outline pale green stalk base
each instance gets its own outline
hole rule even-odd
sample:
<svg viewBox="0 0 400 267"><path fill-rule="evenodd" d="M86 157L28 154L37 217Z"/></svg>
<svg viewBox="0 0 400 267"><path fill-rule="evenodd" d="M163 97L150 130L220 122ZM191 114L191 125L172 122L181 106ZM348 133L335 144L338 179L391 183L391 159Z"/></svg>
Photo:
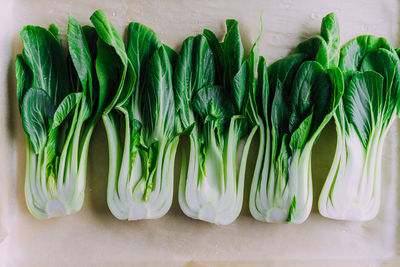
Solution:
<svg viewBox="0 0 400 267"><path fill-rule="evenodd" d="M385 137L390 127L382 132L380 125L374 128L367 150L365 150L358 136L353 128L350 129L350 133L347 135L342 131L335 117L337 127L337 144L336 151L333 163L320 195L318 204L321 215L329 218L342 220L365 221L373 219L379 211L381 194L381 166L383 145Z"/></svg>
<svg viewBox="0 0 400 267"><path fill-rule="evenodd" d="M142 159L139 152L135 158L131 160L130 131L129 127L125 127L125 133L124 148L119 135L119 129L115 124L111 115L104 115L103 119L107 133L109 150L109 173L107 193L107 201L109 208L114 216L121 220L157 219L165 215L168 211L172 203L173 191L174 169L174 161L179 139L177 136L170 141L162 140L161 144L157 157L157 165L155 170L151 170L153 176L149 177L143 177L142 166ZM147 179L156 179L155 187L146 199L144 197ZM129 118L126 112L125 117L125 124L129 126Z"/></svg>
<svg viewBox="0 0 400 267"><path fill-rule="evenodd" d="M201 220L212 223L224 225L232 223L239 215L242 208L244 181L247 158L251 142L257 128L253 128L249 136L246 141L243 151L238 176L236 173L236 160L238 144L237 135L234 131L235 118L232 118L228 135L228 139L224 152L213 143L213 137L206 153L205 171L207 175L203 175L200 169L199 154L199 146L198 141L194 134L190 134L190 151L189 162L187 166L185 154L183 154L181 174L179 188L179 203L182 210L188 217Z"/></svg>
<svg viewBox="0 0 400 267"><path fill-rule="evenodd" d="M89 144L93 129L92 127L84 133L82 140L80 140L80 135L82 123L78 124L75 132L71 126L70 135L59 159L57 177L50 177L46 176L46 168L45 164L47 155L43 150L38 154L35 153L28 139L26 137L26 166L25 195L27 206L32 215L39 219L43 219L71 214L80 210L83 204L86 179L87 159ZM82 141L83 146L79 147L79 142Z"/></svg>
<svg viewBox="0 0 400 267"><path fill-rule="evenodd" d="M288 163L288 175L287 180L276 168L274 162L270 162L270 154L271 145L270 132L265 130L264 124L260 123L260 142L257 160L250 192L249 208L252 215L255 219L265 222L288 222L296 224L300 224L306 220L310 213L312 205L311 152L314 138L307 143L302 151L296 150L293 154Z"/></svg>

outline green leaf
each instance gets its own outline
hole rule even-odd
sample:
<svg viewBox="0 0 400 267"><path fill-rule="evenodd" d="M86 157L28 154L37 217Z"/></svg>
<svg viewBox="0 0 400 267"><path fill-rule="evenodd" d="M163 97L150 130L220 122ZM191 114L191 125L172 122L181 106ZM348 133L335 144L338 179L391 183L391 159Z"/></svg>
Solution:
<svg viewBox="0 0 400 267"><path fill-rule="evenodd" d="M331 85L333 93L331 100L330 106L329 108L332 113L335 109L336 109L340 102L344 93L344 82L343 75L341 71L338 67L333 67L335 68L328 69L327 71L330 78Z"/></svg>
<svg viewBox="0 0 400 267"><path fill-rule="evenodd" d="M105 13L101 10L96 10L90 18L91 21L94 25L98 35L104 42L115 49L115 51L121 60L124 66L128 64L128 58L125 51L125 46L123 41L121 37L114 27L109 21Z"/></svg>
<svg viewBox="0 0 400 267"><path fill-rule="evenodd" d="M258 70L257 93L252 101L253 102L257 104L258 102L258 108L260 111L261 109L265 119L269 121L270 117L269 118L270 102L270 95L269 84L267 68L266 62L264 57L260 57L259 61ZM260 98L263 101L259 101Z"/></svg>
<svg viewBox="0 0 400 267"><path fill-rule="evenodd" d="M193 110L200 116L201 120L209 120L207 121L216 120L221 120L225 121L230 119L234 113L234 108L231 102L229 102L219 86L210 86L199 89L193 99L192 106Z"/></svg>
<svg viewBox="0 0 400 267"><path fill-rule="evenodd" d="M323 18L321 25L321 35L325 40L327 45L328 61L328 68L334 67L338 66L340 57L340 35L338 19L335 13L331 13Z"/></svg>
<svg viewBox="0 0 400 267"><path fill-rule="evenodd" d="M24 61L32 72L33 76L32 83L32 88L42 88L49 96L53 105L57 105L68 93L68 75L66 63L60 43L58 41L52 33L41 27L33 26L29 25L24 27L20 33L21 39L23 40L24 46L23 53Z"/></svg>
<svg viewBox="0 0 400 267"><path fill-rule="evenodd" d="M46 143L47 139L47 133L49 126L49 122L53 117L55 110L53 103L47 92L41 89L36 89L32 88L28 90L23 99L21 110L22 123L25 131L34 149L35 153L39 153L42 149Z"/></svg>
<svg viewBox="0 0 400 267"><path fill-rule="evenodd" d="M21 56L20 54L16 56L15 64L15 68L17 84L17 98L19 107L21 110L22 101L24 96L26 92L30 87L32 82L32 73L28 67L25 63L22 54Z"/></svg>
<svg viewBox="0 0 400 267"><path fill-rule="evenodd" d="M206 86L212 86L215 82L215 66L213 54L205 37L200 35L193 37L188 37L183 43L177 62L174 75L174 85L176 110L180 117L183 128L187 128L194 123L194 119L190 115L191 111L191 107L190 107L193 96L197 93L198 90Z"/></svg>
<svg viewBox="0 0 400 267"><path fill-rule="evenodd" d="M326 42L325 39L320 36L314 36L300 43L296 48L294 52L296 54L303 54L307 55L307 59L314 60L320 63L324 68L328 68L329 64L328 47Z"/></svg>
<svg viewBox="0 0 400 267"><path fill-rule="evenodd" d="M58 139L57 137L58 133L58 129L54 128L53 128L49 130L49 131L46 144L45 146L46 162L46 166L53 171L55 170L53 169L59 166L54 166L55 160L57 156L57 143ZM53 172L56 173L58 172Z"/></svg>
<svg viewBox="0 0 400 267"><path fill-rule="evenodd" d="M134 92L135 88L136 78L136 74L134 71L130 62L128 62L128 67L127 65L125 79L122 79L123 83L122 89L118 91L120 92L120 93L118 98L115 98L117 108L123 106L127 104L131 101L131 97Z"/></svg>
<svg viewBox="0 0 400 267"><path fill-rule="evenodd" d="M90 97L90 104L93 100L92 93L93 88L92 79L92 59L87 41L86 40L85 34L82 28L77 20L70 16L68 23L68 49L73 63L76 71L80 80L84 95Z"/></svg>
<svg viewBox="0 0 400 267"><path fill-rule="evenodd" d="M223 49L216 36L213 32L207 29L205 29L203 33L213 53L216 69L216 74L217 84L222 85L223 85L224 79L224 71L223 73L224 67L224 54Z"/></svg>
<svg viewBox="0 0 400 267"><path fill-rule="evenodd" d="M309 134L311 129L313 113L310 114L304 121L300 123L299 127L294 131L290 138L290 141L289 146L292 151L298 150L302 150L307 142L309 138Z"/></svg>
<svg viewBox="0 0 400 267"><path fill-rule="evenodd" d="M319 127L327 115L330 111L333 92L330 78L328 74L318 62L307 61L302 64L297 73L295 78L293 91L291 93L291 100L293 113L290 119L289 128L291 132L298 127L299 123L304 120L313 111L313 120L311 129L311 133L314 133Z"/></svg>
<svg viewBox="0 0 400 267"><path fill-rule="evenodd" d="M268 67L268 78L269 82L270 94L272 96L274 95L278 84L283 87L288 94L292 86L297 70L307 57L307 55L303 54L293 54L286 57L275 62ZM270 97L270 101L274 100Z"/></svg>
<svg viewBox="0 0 400 267"><path fill-rule="evenodd" d="M48 32L51 32L55 38L56 38L60 45L62 45L62 40L60 36L59 35L59 31L58 27L54 24L51 24L48 30L50 31Z"/></svg>
<svg viewBox="0 0 400 267"><path fill-rule="evenodd" d="M97 75L96 70L96 64L95 64L97 56L97 44L98 36L96 31L94 27L89 26L85 25L82 28L88 47L89 52L91 57L91 62L92 70L91 68L92 78L92 90L90 90L90 96L89 94L90 100L86 94L87 103L88 101L90 104L90 110L92 111L95 106L97 110L94 116L94 121L97 121L97 119L101 114L103 110L100 110L98 105L99 93L99 84Z"/></svg>
<svg viewBox="0 0 400 267"><path fill-rule="evenodd" d="M223 52L224 68L224 87L228 92L232 92L231 87L231 83L237 73L240 69L243 61L244 51L240 36L238 22L230 19L231 20L226 20L227 32L224 39L223 43L221 44ZM239 99L234 101L238 104ZM235 93L234 96L239 94Z"/></svg>
<svg viewBox="0 0 400 267"><path fill-rule="evenodd" d="M277 133L282 136L283 134L284 133L288 131L288 119L290 115L290 108L287 103L285 99L287 99L287 96L285 96L283 90L283 86L279 80L278 81L274 97L273 98L271 108L271 125L275 130L276 128Z"/></svg>
<svg viewBox="0 0 400 267"><path fill-rule="evenodd" d="M172 48L165 44L161 45L163 46L167 54L173 70L174 70L177 62L178 55L175 50L172 49Z"/></svg>
<svg viewBox="0 0 400 267"><path fill-rule="evenodd" d="M364 147L367 148L372 128L376 124L379 113L379 108L382 104L383 98L382 100L383 81L383 77L378 73L370 71L365 72L354 75L344 93L343 98L344 109L348 120L354 127Z"/></svg>
<svg viewBox="0 0 400 267"><path fill-rule="evenodd" d="M249 81L247 80L251 79L249 76L249 65L248 61L245 61L245 62L241 67L234 77L232 81L232 90L233 98L235 105L236 113L242 113L242 108L244 104L245 97L248 93L248 85Z"/></svg>
<svg viewBox="0 0 400 267"><path fill-rule="evenodd" d="M299 123L305 119L305 118L310 112L315 100L319 101L322 100L326 103L326 99L314 99L313 94L314 92L318 93L318 91L325 92L324 97L329 96L329 90L325 90L327 86L329 88L328 80L321 80L320 77L323 72L323 67L318 63L314 61L307 61L302 64L297 72L293 83L293 87L290 93L290 102L292 106L291 108L296 114L295 119L291 120L289 124L289 130L292 131L298 127Z"/></svg>
<svg viewBox="0 0 400 267"><path fill-rule="evenodd" d="M71 93L62 100L62 101L55 111L53 121L52 128L57 128L65 119L80 101L82 97L82 93Z"/></svg>
<svg viewBox="0 0 400 267"><path fill-rule="evenodd" d="M366 55L370 52L376 50L380 48L385 49L391 52L395 53L395 52L389 43L385 38L380 38L375 36L369 35L365 35L363 36L359 36L352 40L342 47L341 51L341 55L339 65L340 68L345 74L349 71L358 71L360 68L363 60Z"/></svg>
<svg viewBox="0 0 400 267"><path fill-rule="evenodd" d="M234 82L233 80L242 66L244 53L239 31L238 22L234 20L226 20L227 32L223 42L219 43L214 33L208 30L204 30L204 35L207 39L210 47L213 52L217 69L216 71L218 79L217 84L222 86L221 88L224 90L225 94L233 98L235 103L240 103L240 105L235 105L238 110L238 106L242 106L241 100L241 96L246 94L246 92L233 92L236 90L245 90L248 88L237 87L233 88ZM240 81L241 77L238 78Z"/></svg>
<svg viewBox="0 0 400 267"><path fill-rule="evenodd" d="M91 55L92 61L93 63L93 58L95 59L97 55L97 44L98 36L96 31L94 27L86 25L85 24L82 28L86 41L88 45L89 51Z"/></svg>
<svg viewBox="0 0 400 267"><path fill-rule="evenodd" d="M172 69L168 55L163 46L160 46L149 60L145 77L145 84L142 89L141 94L143 123L144 123L147 139L150 143L161 139L162 138L169 137L174 133L175 111L173 90L172 83Z"/></svg>
<svg viewBox="0 0 400 267"><path fill-rule="evenodd" d="M262 17L260 18L261 24L261 31L255 43L254 43L249 56L245 61L245 65L247 66L246 91L247 99L244 100L245 109L244 111L247 115L253 125L259 124L258 120L258 110L262 110L261 105L257 106L257 102L256 99L261 99L262 97L263 91L268 89L262 87L266 85L265 84L264 80L266 76L266 67L264 58L258 56L258 43L262 33L263 29L262 21ZM259 75L259 81L259 85L257 85L257 79ZM259 60L263 61L260 66ZM260 71L260 73L257 72Z"/></svg>
<svg viewBox="0 0 400 267"><path fill-rule="evenodd" d="M96 61L96 70L101 72L100 76L107 75L104 77L99 77L100 91L100 108L107 102L105 101L110 95L114 95L111 101L104 110L104 114L107 114L113 108L117 106L122 106L127 103L134 90L134 86L136 79L136 75L125 51L125 47L122 39L111 23L109 21L103 11L97 10L90 18L95 27L97 33L100 39L107 45L112 47L114 52L112 52L103 45L101 48L103 51L98 51L98 54L102 53L102 57L107 57L107 59L99 59L99 54ZM110 61L111 57L115 61L115 56L109 54L113 53L117 54L120 62L118 63L122 64L122 72L117 73L121 76L117 91L113 94L110 92L101 92L105 90L111 90L104 80L107 77L108 73L103 71L106 69L115 73L111 75L115 76L116 70L112 70L110 66L104 66L103 64ZM104 53L107 49L108 56ZM97 60L99 60L99 67L97 61ZM97 49L99 50L99 44ZM101 78L104 81L100 81Z"/></svg>
<svg viewBox="0 0 400 267"><path fill-rule="evenodd" d="M361 66L360 71L374 71L380 74L384 78L383 84L382 97L381 95L382 101L378 109L383 116L383 121L389 121L393 113L394 108L398 105L400 101L395 100L399 98L400 82L399 77L400 69L399 64L399 60L397 56L385 49L377 49L367 54L364 59Z"/></svg>
<svg viewBox="0 0 400 267"><path fill-rule="evenodd" d="M128 30L128 34L127 55L130 61L135 72L136 76L135 90L139 90L139 87L142 86L145 69L149 59L157 49L161 46L161 42L155 32L149 28L139 23L133 22L129 24Z"/></svg>
<svg viewBox="0 0 400 267"><path fill-rule="evenodd" d="M99 82L99 110L103 110L107 107L110 107L113 100L117 93L119 85L121 81L121 75L123 66L117 55L113 52L113 48L109 46L99 39L97 42L97 47L98 55L96 59L96 71ZM109 109L104 111L105 113L109 112Z"/></svg>

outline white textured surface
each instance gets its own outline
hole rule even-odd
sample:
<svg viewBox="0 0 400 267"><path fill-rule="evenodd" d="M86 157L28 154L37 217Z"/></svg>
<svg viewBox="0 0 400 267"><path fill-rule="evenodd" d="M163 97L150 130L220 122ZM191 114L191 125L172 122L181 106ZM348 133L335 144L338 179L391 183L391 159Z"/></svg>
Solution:
<svg viewBox="0 0 400 267"><path fill-rule="evenodd" d="M384 262L389 266L396 266L399 260L388 263L397 253L400 238L398 228L398 198L399 124L395 123L386 140L383 163L383 195L381 211L376 219L367 223L357 223L329 220L319 216L315 203L310 217L303 225L281 225L260 223L251 218L248 209L249 174L246 183L243 212L233 224L226 226L217 226L189 219L179 210L176 194L171 211L163 218L158 220L133 222L117 221L108 210L106 202L107 152L106 139L103 126L98 126L92 140L89 156L88 177L85 203L81 212L67 217L42 221L33 218L26 209L23 191L25 160L25 147L23 133L16 103L13 59L22 46L17 34L23 25L33 24L47 27L51 23L57 24L65 35L68 11L83 24L89 23L89 17L95 9L103 9L121 33L129 21L138 21L154 29L166 43L178 49L185 37L200 33L205 26L223 36L225 18L236 18L239 22L247 53L260 30L259 16L262 9L264 13L264 33L260 42L260 51L270 62L289 53L299 41L319 32L320 21L325 14L333 11L338 14L341 28L342 43L360 34L376 34L385 37L398 47L399 23L400 19L398 2L393 0L327 1L310 0L304 1L277 0L251 1L208 0L198 1L84 1L39 1L3 1L0 13L0 234L0 266L72 266L93 265L100 266L140 264L144 266L163 265L184 265L193 266L224 265L220 260L235 262L239 265L258 266L265 262L275 267L281 263L290 266L336 266L340 263L349 266L373 266ZM329 168L335 147L335 135L334 128L331 123L323 133L313 152L313 172L314 192L318 194ZM254 166L256 150L254 144L250 153L250 167ZM179 155L176 166L180 165ZM318 198L314 194L314 204Z"/></svg>

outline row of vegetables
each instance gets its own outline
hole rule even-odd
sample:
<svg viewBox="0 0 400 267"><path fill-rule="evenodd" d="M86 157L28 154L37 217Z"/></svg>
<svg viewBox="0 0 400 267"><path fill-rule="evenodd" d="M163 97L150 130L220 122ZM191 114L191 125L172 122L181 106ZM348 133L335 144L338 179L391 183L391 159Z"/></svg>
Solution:
<svg viewBox="0 0 400 267"><path fill-rule="evenodd" d="M337 16L332 13L323 18L320 33L300 43L291 54L269 65L263 57L258 55L258 38L245 58L237 20L227 20L225 37L221 43L214 33L207 29L200 35L188 37L183 43L179 53L162 43L154 31L139 23L129 23L126 44L102 11L98 10L91 17L92 26L82 26L73 17L69 17L67 37L68 53L63 50L58 28L52 24L48 30L37 26L25 26L20 33L24 46L22 54L16 56L17 97L26 139L26 169L25 192L27 207L36 218L46 218L69 214L79 210L83 204L89 143L95 126L102 118L107 133L109 156L107 203L113 215L122 220L156 219L164 216L172 205L175 157L180 136L189 136L189 150L183 153L179 182L179 205L186 216L218 224L230 224L237 218L242 208L245 172L252 172L249 206L252 216L259 221L301 223L310 215L312 201L311 152L324 127L333 117L337 131L337 145L333 163L319 198L319 212L329 218L349 220L371 220L379 211L381 188L380 167L385 136L400 110L400 58L386 39L373 36L358 36L341 48ZM246 169L250 146L257 131L260 138L255 169ZM244 138L243 153L238 153L239 143Z"/></svg>

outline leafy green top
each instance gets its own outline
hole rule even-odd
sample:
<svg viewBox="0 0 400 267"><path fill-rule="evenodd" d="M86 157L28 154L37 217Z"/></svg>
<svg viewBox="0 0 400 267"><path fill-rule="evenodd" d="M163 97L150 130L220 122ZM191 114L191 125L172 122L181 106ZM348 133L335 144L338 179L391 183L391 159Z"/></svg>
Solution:
<svg viewBox="0 0 400 267"><path fill-rule="evenodd" d="M343 70L346 83L343 99L343 103L338 107L339 120L347 134L349 131L349 126L352 125L357 133L364 147L367 148L373 130L377 127L381 128L382 130L387 128L396 111L399 112L400 82L399 78L400 64L398 55L386 39L368 35L360 36L350 41L342 48L339 66Z"/></svg>

